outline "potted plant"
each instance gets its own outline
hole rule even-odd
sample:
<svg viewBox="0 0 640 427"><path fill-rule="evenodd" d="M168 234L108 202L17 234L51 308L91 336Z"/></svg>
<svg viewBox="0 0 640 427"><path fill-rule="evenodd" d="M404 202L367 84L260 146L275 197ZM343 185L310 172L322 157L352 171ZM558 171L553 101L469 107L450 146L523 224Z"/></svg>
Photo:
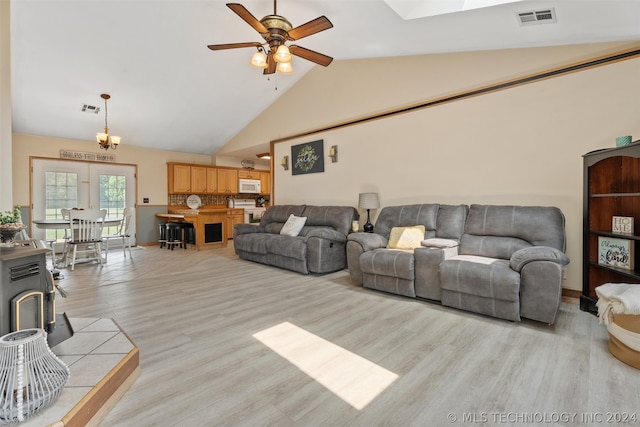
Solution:
<svg viewBox="0 0 640 427"><path fill-rule="evenodd" d="M21 231L25 229L26 227L21 221L19 206L16 206L13 211L6 211L0 214L0 246L13 247L15 236Z"/></svg>

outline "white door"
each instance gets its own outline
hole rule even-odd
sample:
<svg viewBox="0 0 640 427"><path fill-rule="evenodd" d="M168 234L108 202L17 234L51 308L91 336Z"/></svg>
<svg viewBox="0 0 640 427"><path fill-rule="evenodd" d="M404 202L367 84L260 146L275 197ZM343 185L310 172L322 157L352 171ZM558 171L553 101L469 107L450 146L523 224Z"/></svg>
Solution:
<svg viewBox="0 0 640 427"><path fill-rule="evenodd" d="M136 187L135 167L133 166L47 159L34 159L33 164L31 189L32 193L32 219L40 219L61 218L61 208L90 208L107 209L107 217L121 217L125 207L135 207ZM64 230L41 230L34 226L32 230L32 238L39 239L55 239L64 237ZM132 237L131 245L135 245L135 219L131 224L129 232ZM104 234L110 234L116 232L117 228L111 227L104 230Z"/></svg>

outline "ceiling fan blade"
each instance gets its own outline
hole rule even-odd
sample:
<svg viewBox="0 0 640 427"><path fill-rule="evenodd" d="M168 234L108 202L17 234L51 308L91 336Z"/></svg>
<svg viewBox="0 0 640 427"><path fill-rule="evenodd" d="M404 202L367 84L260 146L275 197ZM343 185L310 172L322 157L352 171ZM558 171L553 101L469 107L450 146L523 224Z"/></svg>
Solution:
<svg viewBox="0 0 640 427"><path fill-rule="evenodd" d="M333 24L324 16L315 19L290 30L288 34L290 40L297 40L322 31L332 28Z"/></svg>
<svg viewBox="0 0 640 427"><path fill-rule="evenodd" d="M267 75L268 74L274 74L276 71L276 65L277 65L275 60L273 57L273 53L269 53L267 56L267 63L268 65L266 69L264 69L263 74Z"/></svg>
<svg viewBox="0 0 640 427"><path fill-rule="evenodd" d="M314 62L318 64L326 67L333 61L332 57L322 54L306 48L295 45L289 46L290 53L297 56L310 61Z"/></svg>
<svg viewBox="0 0 640 427"><path fill-rule="evenodd" d="M257 31L260 33L268 33L268 31L261 22L252 15L243 5L236 3L230 3L225 4L240 17Z"/></svg>
<svg viewBox="0 0 640 427"><path fill-rule="evenodd" d="M254 47L258 47L262 45L262 43L256 42L248 42L244 43L238 43L222 44L208 45L207 47L212 50L217 50L232 49L239 48Z"/></svg>

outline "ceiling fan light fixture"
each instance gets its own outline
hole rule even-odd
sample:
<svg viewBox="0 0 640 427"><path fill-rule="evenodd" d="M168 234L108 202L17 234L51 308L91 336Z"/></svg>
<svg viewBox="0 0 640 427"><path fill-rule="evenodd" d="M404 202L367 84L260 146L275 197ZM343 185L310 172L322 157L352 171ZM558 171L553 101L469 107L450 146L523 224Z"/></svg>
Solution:
<svg viewBox="0 0 640 427"><path fill-rule="evenodd" d="M284 63L285 62L281 62L277 64L276 70L277 72L283 74L289 74L293 73L293 67L292 67L290 62Z"/></svg>
<svg viewBox="0 0 640 427"><path fill-rule="evenodd" d="M278 47L276 52L274 56L274 60L279 63L290 63L292 59L292 56L290 52L288 47L283 44Z"/></svg>
<svg viewBox="0 0 640 427"><path fill-rule="evenodd" d="M253 54L253 55L250 61L250 64L255 67L258 68L262 69L266 69L268 65L267 63L267 59L266 55L262 52L258 51Z"/></svg>
<svg viewBox="0 0 640 427"><path fill-rule="evenodd" d="M325 67L333 61L332 57L295 45L287 46L286 43L296 41L334 27L331 21L324 15L295 27L284 17L277 14L277 0L273 0L274 8L273 15L268 15L259 20L247 9L241 3L227 3L226 6L261 35L265 42L253 42L212 44L206 46L211 50L216 51L221 50L252 47L258 50L249 61L252 66L263 69L263 75L269 75L279 72L283 74L289 74L293 72L292 66L282 66L282 64L289 64L292 60L292 54Z"/></svg>

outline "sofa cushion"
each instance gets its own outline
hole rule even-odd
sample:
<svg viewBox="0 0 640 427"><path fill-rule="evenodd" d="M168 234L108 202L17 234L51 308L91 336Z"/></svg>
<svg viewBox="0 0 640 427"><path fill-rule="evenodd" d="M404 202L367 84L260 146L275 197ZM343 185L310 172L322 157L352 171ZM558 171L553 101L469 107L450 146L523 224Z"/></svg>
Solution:
<svg viewBox="0 0 640 427"><path fill-rule="evenodd" d="M503 246L498 250L507 252L508 256L500 258L509 258L517 250L527 246L548 246L565 251L564 217L560 209L553 207L529 206L470 205L469 212L465 228L465 234L469 235L480 236L507 237L516 239L528 243L524 245L514 244L514 241L505 241L504 244L497 240L491 241L492 246ZM478 252L467 246L464 239L461 243L461 253L475 255L486 255ZM472 243L477 246L478 242L466 240L467 243ZM507 245L512 245L512 249L507 249Z"/></svg>
<svg viewBox="0 0 640 427"><path fill-rule="evenodd" d="M413 251L398 250L390 249L377 249L375 250L363 253L360 257L360 263L363 273L377 275L395 277L414 281L414 260Z"/></svg>
<svg viewBox="0 0 640 427"><path fill-rule="evenodd" d="M264 226L264 230L266 233L273 234L280 234L280 232L285 223L282 222L271 222L273 223L269 223Z"/></svg>
<svg viewBox="0 0 640 427"><path fill-rule="evenodd" d="M468 213L468 205L439 205L437 220L436 237L450 239L460 239L464 232L465 223Z"/></svg>
<svg viewBox="0 0 640 427"><path fill-rule="evenodd" d="M518 301L520 288L520 274L510 268L509 261L505 260L469 255L458 255L440 263L441 289L493 299L512 301Z"/></svg>
<svg viewBox="0 0 640 427"><path fill-rule="evenodd" d="M420 246L424 238L425 228L423 225L415 225L417 226L403 227L394 227L391 229L387 248L394 249L414 249Z"/></svg>
<svg viewBox="0 0 640 427"><path fill-rule="evenodd" d="M304 210L301 215L307 217L306 226L318 226L331 227L345 235L347 235L351 231L352 221L359 218L356 208L344 206L316 206L306 205Z"/></svg>
<svg viewBox="0 0 640 427"><path fill-rule="evenodd" d="M482 236L463 234L460 245L460 254L483 256L492 258L509 259L516 251L532 246L527 242L518 238L506 237Z"/></svg>
<svg viewBox="0 0 640 427"><path fill-rule="evenodd" d="M276 236L271 234L261 233L251 233L249 234L241 235L237 236L234 240L234 248L237 250L251 253L266 254L267 252L267 241Z"/></svg>
<svg viewBox="0 0 640 427"><path fill-rule="evenodd" d="M279 223L284 224L288 219L291 214L298 216L303 216L302 213L305 209L305 205L276 205L268 208L264 213L262 217L260 222L260 226L265 227L269 224L274 223ZM266 232L272 232L271 230ZM279 228L278 231L279 234Z"/></svg>
<svg viewBox="0 0 640 427"><path fill-rule="evenodd" d="M388 239L392 228L406 226L425 225L425 238L429 238L436 237L436 233L437 217L439 208L439 204L416 204L414 205L392 206L384 207L381 211L376 221L374 228L374 232Z"/></svg>
<svg viewBox="0 0 640 427"><path fill-rule="evenodd" d="M266 240L266 249L269 254L282 256L306 261L307 249L305 238L298 236L297 237L282 235L272 235L272 238Z"/></svg>
<svg viewBox="0 0 640 427"><path fill-rule="evenodd" d="M280 230L280 234L290 236L298 236L305 224L307 219L306 217L299 217L291 214L284 225Z"/></svg>

